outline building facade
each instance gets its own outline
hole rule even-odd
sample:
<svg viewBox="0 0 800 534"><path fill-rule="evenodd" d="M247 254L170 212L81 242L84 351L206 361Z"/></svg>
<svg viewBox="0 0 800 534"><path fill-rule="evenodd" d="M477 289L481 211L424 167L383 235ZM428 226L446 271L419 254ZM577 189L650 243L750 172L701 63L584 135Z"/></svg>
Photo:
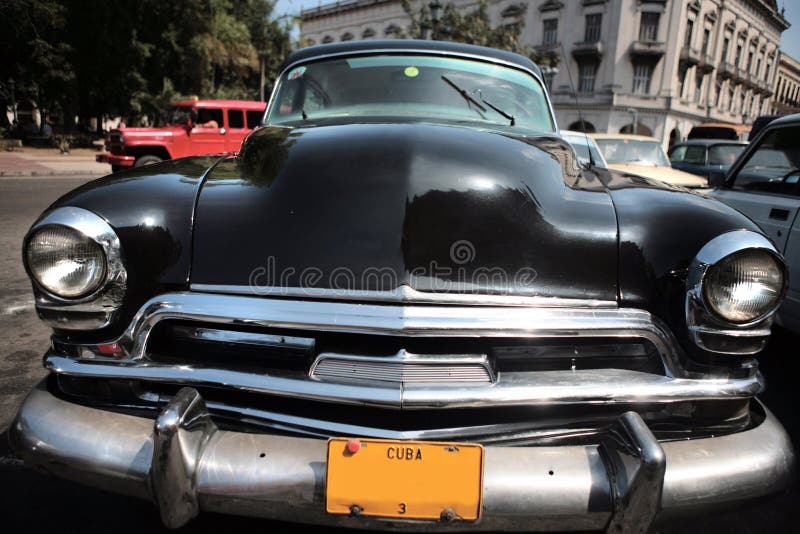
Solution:
<svg viewBox="0 0 800 534"><path fill-rule="evenodd" d="M559 59L556 66L545 66L559 128L580 129L576 96L588 131L634 132L656 136L666 145L684 139L692 126L705 122L751 123L754 118L771 110L779 62L781 33L790 26L774 0L527 0L522 41ZM346 0L302 11L301 37L311 44L361 39L395 38L410 25L399 0ZM495 26L519 14L520 0L489 0L489 14ZM460 10L476 9L476 0L449 0Z"/></svg>
<svg viewBox="0 0 800 534"><path fill-rule="evenodd" d="M800 112L800 62L784 53L780 53L779 65L776 79L775 92L770 113L773 114L791 114Z"/></svg>

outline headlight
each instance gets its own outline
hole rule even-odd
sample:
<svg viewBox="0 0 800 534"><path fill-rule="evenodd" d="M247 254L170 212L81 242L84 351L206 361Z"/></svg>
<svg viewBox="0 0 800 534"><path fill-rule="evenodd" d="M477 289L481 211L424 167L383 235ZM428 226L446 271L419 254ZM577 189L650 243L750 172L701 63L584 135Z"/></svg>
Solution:
<svg viewBox="0 0 800 534"><path fill-rule="evenodd" d="M703 286L704 297L710 309L721 318L732 323L748 323L763 317L773 311L780 301L784 285L784 274L783 267L774 255L762 249L748 249L729 255L708 268Z"/></svg>
<svg viewBox="0 0 800 534"><path fill-rule="evenodd" d="M100 287L105 280L107 271L106 258L101 245L75 229L58 225L48 225L39 229L29 238L26 251L26 259L29 270L34 279L42 288L56 296L66 299L74 299L89 295Z"/></svg>

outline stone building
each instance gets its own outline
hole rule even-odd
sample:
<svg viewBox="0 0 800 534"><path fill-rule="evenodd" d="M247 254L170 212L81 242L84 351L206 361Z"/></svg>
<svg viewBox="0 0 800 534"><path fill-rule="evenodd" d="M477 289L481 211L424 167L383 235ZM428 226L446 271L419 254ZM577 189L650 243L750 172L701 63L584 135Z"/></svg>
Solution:
<svg viewBox="0 0 800 534"><path fill-rule="evenodd" d="M775 88L775 93L770 111L771 114L788 114L800 112L800 62L782 52L780 56Z"/></svg>
<svg viewBox="0 0 800 534"><path fill-rule="evenodd" d="M684 138L692 126L703 122L747 123L771 109L770 98L774 92L781 33L790 26L774 0L528 0L524 17L523 42L556 55L560 59L548 81L560 128L579 128L576 95L589 130L627 133L633 130L633 117L637 117L637 133L653 134L666 145ZM398 0L345 0L302 11L301 36L314 44L347 40L393 38L410 23ZM518 14L520 0L489 0L489 11L493 22L498 25ZM460 10L475 9L476 0L449 0Z"/></svg>

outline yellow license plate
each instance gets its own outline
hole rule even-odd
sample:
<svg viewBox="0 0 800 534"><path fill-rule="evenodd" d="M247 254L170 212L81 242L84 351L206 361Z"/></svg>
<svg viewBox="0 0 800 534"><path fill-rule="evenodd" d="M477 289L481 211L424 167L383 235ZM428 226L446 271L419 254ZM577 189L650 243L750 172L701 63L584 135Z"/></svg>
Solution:
<svg viewBox="0 0 800 534"><path fill-rule="evenodd" d="M413 519L438 520L442 518L472 521L479 519L481 509L483 466L483 446L476 444L466 444L360 439L356 444L345 438L333 438L328 441L326 496L327 513Z"/></svg>

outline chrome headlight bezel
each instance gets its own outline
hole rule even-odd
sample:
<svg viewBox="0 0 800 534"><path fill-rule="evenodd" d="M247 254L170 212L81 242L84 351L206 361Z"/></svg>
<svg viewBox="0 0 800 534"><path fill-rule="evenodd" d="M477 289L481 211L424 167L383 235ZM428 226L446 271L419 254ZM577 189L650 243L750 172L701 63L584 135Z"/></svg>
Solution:
<svg viewBox="0 0 800 534"><path fill-rule="evenodd" d="M703 349L724 354L753 354L761 350L769 336L772 319L780 307L788 285L788 274L784 260L771 242L764 235L748 230L736 230L717 236L703 246L691 263L687 275L686 320L693 342ZM756 250L771 256L782 270L783 279L780 295L771 308L752 320L741 322L736 322L725 318L710 305L706 297L707 275L713 267L729 257L749 250Z"/></svg>
<svg viewBox="0 0 800 534"><path fill-rule="evenodd" d="M27 273L37 290L36 306L40 316L45 322L55 327L65 329L82 329L101 328L109 324L112 314L121 306L127 284L127 275L120 240L113 228L100 216L86 209L74 207L61 207L48 212L31 227L23 242L23 262ZM27 256L30 240L40 230L54 226L67 227L97 244L105 257L105 275L100 283L85 294L72 298L57 295L41 284L30 268Z"/></svg>

